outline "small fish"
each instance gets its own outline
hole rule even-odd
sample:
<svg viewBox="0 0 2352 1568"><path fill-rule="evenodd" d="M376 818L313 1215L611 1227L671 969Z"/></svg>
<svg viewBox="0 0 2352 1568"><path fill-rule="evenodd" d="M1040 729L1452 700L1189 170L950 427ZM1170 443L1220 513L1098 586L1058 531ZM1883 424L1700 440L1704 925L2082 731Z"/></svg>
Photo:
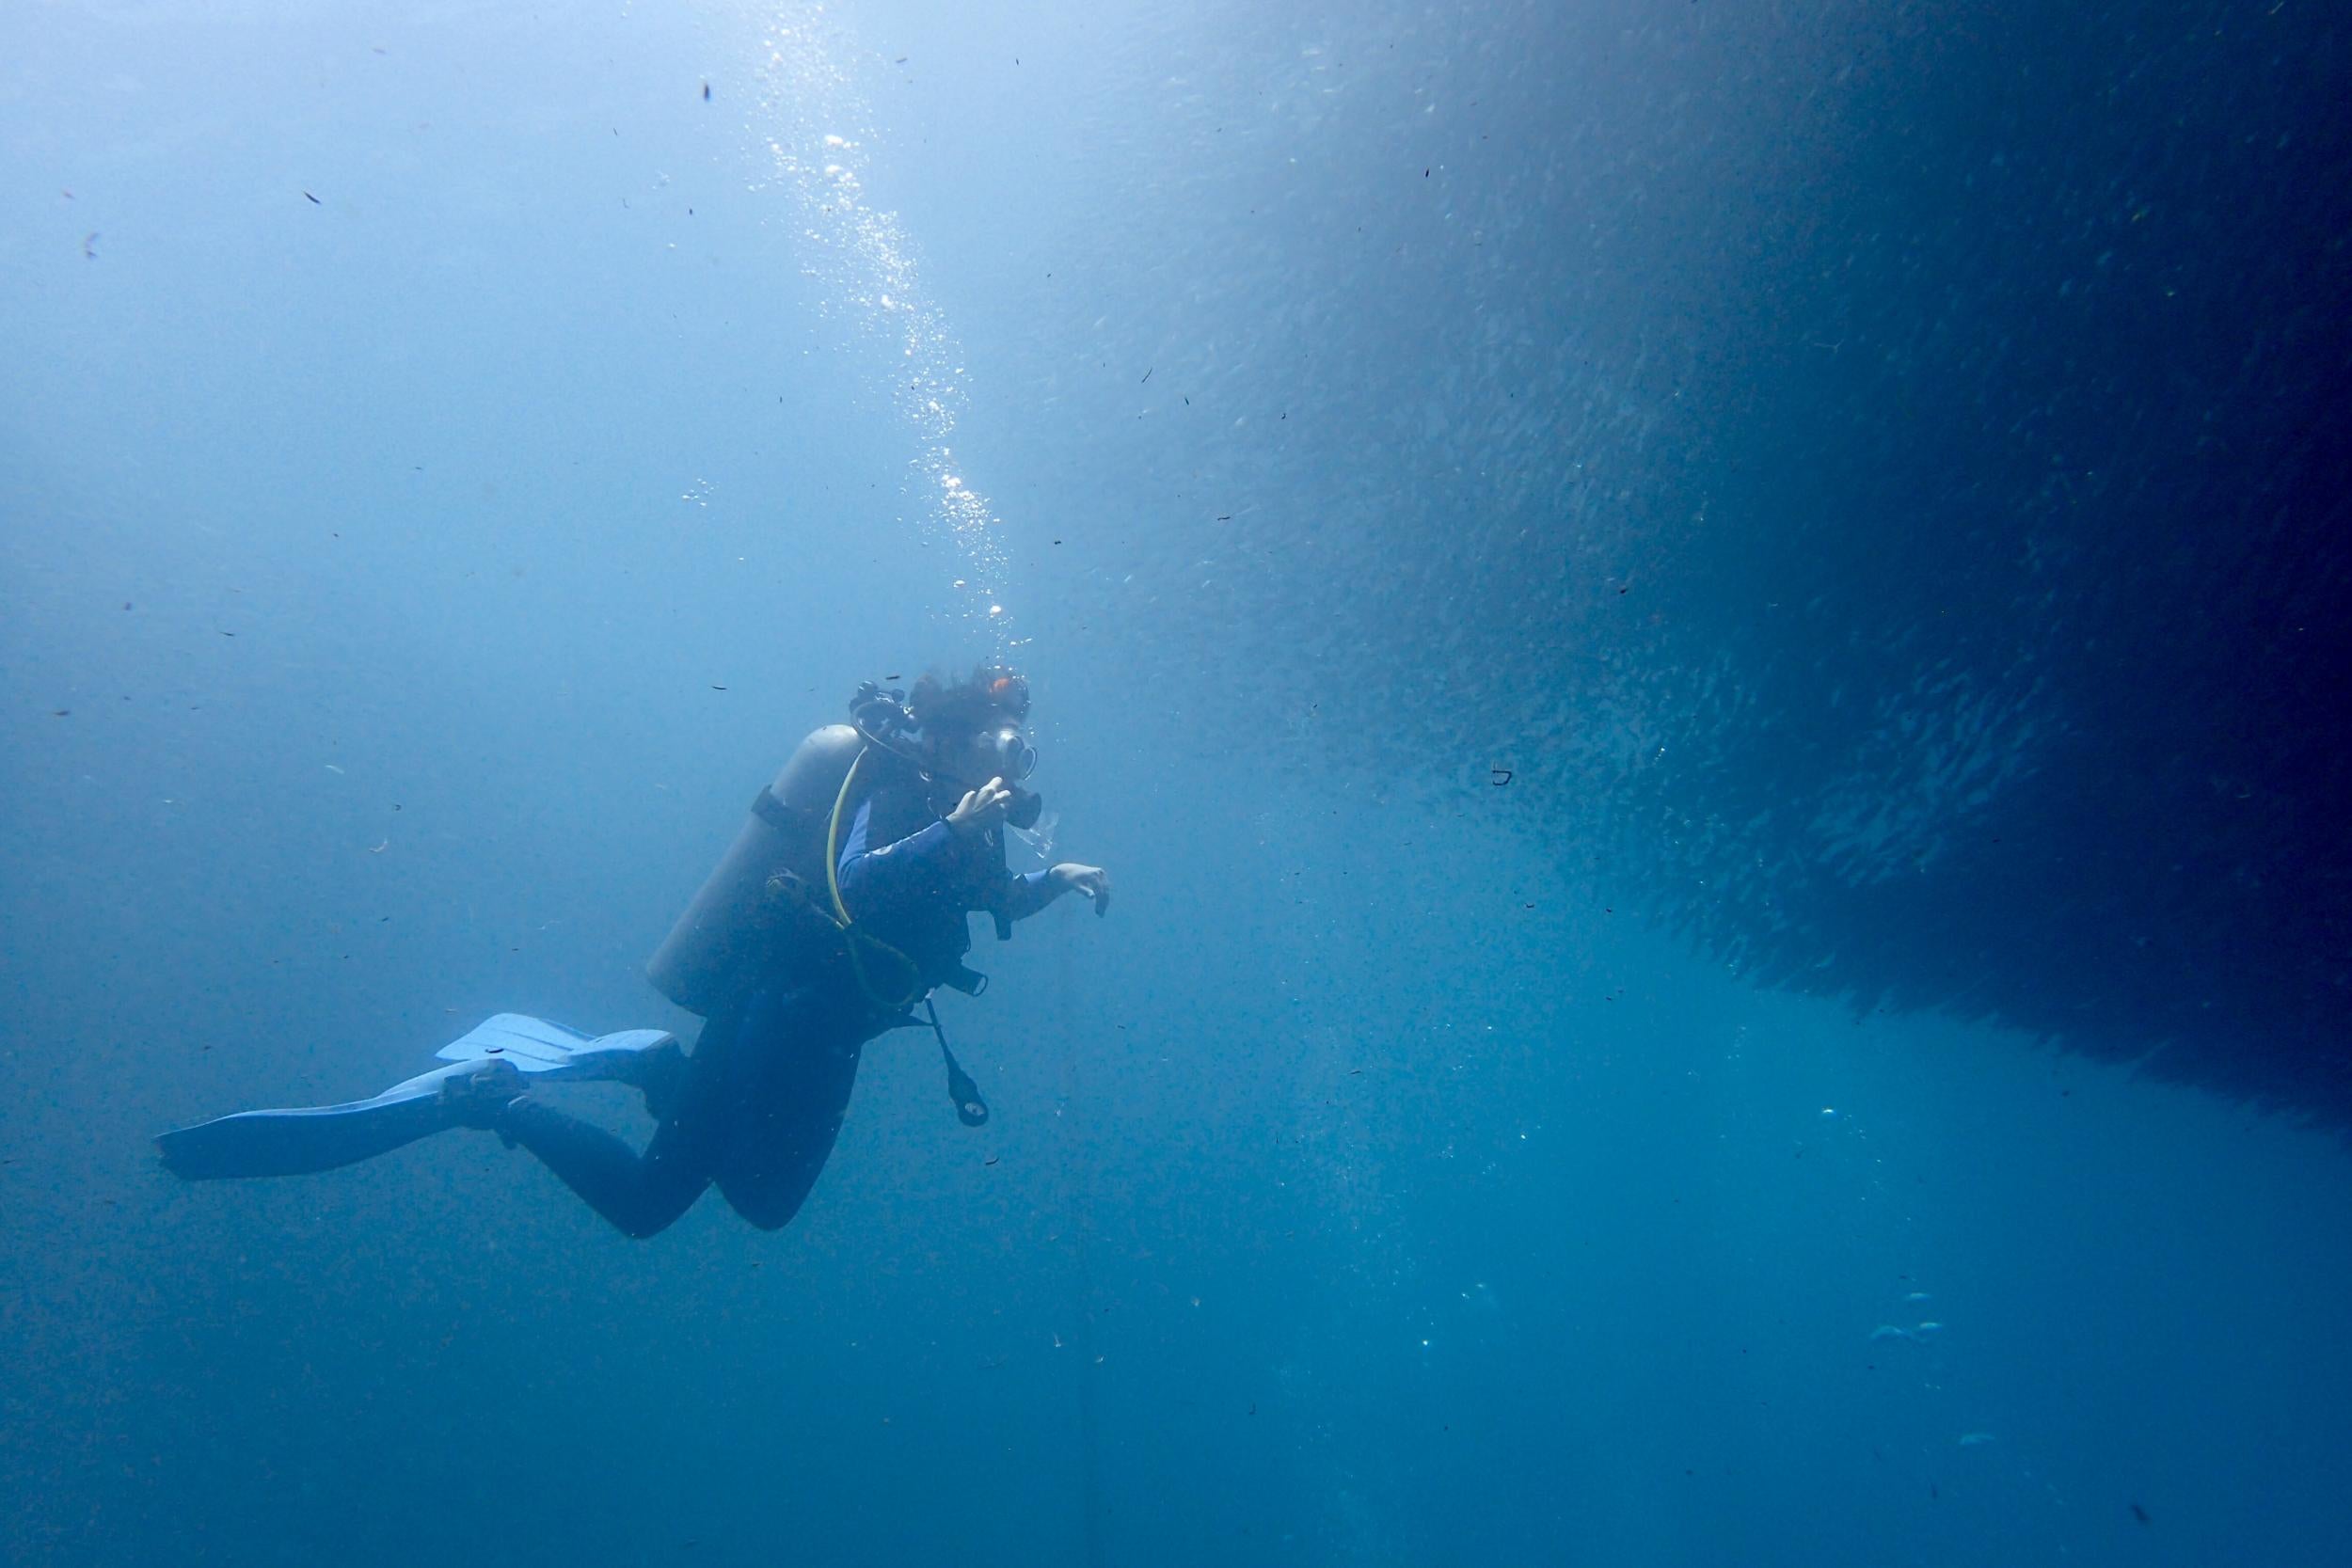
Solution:
<svg viewBox="0 0 2352 1568"><path fill-rule="evenodd" d="M1882 1324L1872 1330L1868 1338L1873 1341L1895 1339L1915 1340L1916 1337L1912 1331L1897 1325Z"/></svg>
<svg viewBox="0 0 2352 1568"><path fill-rule="evenodd" d="M373 854L379 854L385 851L389 847L389 839L385 839L376 846L370 848L369 852Z"/></svg>
<svg viewBox="0 0 2352 1568"><path fill-rule="evenodd" d="M307 199L313 204L323 204L320 199L314 195L307 190L301 192Z"/></svg>
<svg viewBox="0 0 2352 1568"><path fill-rule="evenodd" d="M2144 1526L2151 1523L2150 1515L2142 1506L2135 1501L2128 1505L2130 1512L2137 1521Z"/></svg>
<svg viewBox="0 0 2352 1568"><path fill-rule="evenodd" d="M1914 1291L1905 1295L1902 1299L1906 1302L1924 1302L1932 1299L1931 1293L1924 1291Z"/></svg>
<svg viewBox="0 0 2352 1568"><path fill-rule="evenodd" d="M332 764L325 764L326 770L336 773L340 775L344 774L345 770L342 767Z"/></svg>
<svg viewBox="0 0 2352 1568"><path fill-rule="evenodd" d="M707 81L702 84L701 92L702 100L707 103L711 102L712 94L710 86Z"/></svg>
<svg viewBox="0 0 2352 1568"><path fill-rule="evenodd" d="M1988 1432L1978 1431L1963 1433L1958 1440L1959 1447L1969 1448L1988 1445L1995 1442L1995 1435Z"/></svg>

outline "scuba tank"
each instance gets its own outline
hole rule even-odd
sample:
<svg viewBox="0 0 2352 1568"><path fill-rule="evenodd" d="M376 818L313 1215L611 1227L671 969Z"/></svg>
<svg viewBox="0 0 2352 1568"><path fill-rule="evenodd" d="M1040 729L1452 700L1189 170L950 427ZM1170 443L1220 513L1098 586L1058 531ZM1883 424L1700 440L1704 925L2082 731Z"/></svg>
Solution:
<svg viewBox="0 0 2352 1568"><path fill-rule="evenodd" d="M834 723L810 733L752 803L750 819L647 962L646 974L657 990L689 1011L707 1018L723 1006L748 975L768 974L838 939L838 928L824 911L828 823L843 784L867 741L857 726Z"/></svg>

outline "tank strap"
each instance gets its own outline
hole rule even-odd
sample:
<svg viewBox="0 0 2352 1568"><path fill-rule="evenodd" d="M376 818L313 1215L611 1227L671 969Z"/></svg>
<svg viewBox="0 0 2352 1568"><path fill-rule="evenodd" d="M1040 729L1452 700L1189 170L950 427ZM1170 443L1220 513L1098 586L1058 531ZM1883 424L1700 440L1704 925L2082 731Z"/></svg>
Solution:
<svg viewBox="0 0 2352 1568"><path fill-rule="evenodd" d="M816 818L818 814L806 808L797 807L776 796L771 785L763 785L750 805L751 815L782 832L790 832Z"/></svg>

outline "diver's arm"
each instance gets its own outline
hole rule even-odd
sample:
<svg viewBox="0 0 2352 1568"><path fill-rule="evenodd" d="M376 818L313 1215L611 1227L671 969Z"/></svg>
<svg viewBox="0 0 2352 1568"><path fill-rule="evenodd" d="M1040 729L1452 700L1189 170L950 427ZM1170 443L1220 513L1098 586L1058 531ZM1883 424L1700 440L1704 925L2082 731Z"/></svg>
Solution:
<svg viewBox="0 0 2352 1568"><path fill-rule="evenodd" d="M1091 898L1098 915L1106 913L1110 895L1109 875L1101 868L1074 863L1063 863L1045 870L1012 878L1000 908L1007 920L1021 920L1039 911L1067 892L1080 892Z"/></svg>
<svg viewBox="0 0 2352 1568"><path fill-rule="evenodd" d="M949 863L961 852L962 845L945 820L934 821L908 837L879 848L869 849L872 800L862 803L842 847L835 873L844 896L855 894L889 900L936 886Z"/></svg>
<svg viewBox="0 0 2352 1568"><path fill-rule="evenodd" d="M1011 921L1025 919L1040 911L1067 890L1053 880L1051 872L1041 870L1022 875L1009 875L1004 893L992 911Z"/></svg>

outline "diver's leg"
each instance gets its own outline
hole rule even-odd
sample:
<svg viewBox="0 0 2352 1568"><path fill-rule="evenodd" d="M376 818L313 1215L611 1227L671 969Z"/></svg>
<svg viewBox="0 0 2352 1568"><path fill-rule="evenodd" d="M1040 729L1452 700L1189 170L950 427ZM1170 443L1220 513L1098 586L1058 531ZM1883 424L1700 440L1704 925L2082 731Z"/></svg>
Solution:
<svg viewBox="0 0 2352 1568"><path fill-rule="evenodd" d="M508 1104L495 1124L495 1131L530 1150L595 1211L626 1234L640 1239L659 1233L684 1213L710 1182L711 1154L690 1122L675 1117L661 1124L642 1154L608 1132L525 1096Z"/></svg>
<svg viewBox="0 0 2352 1568"><path fill-rule="evenodd" d="M693 1051L648 1083L648 1101L660 1121L642 1155L614 1135L524 1096L502 1107L491 1124L500 1133L530 1149L592 1208L625 1233L641 1239L655 1234L677 1219L707 1187L728 1150L740 1142L742 1120L753 1102L744 1091L745 1072L759 1070L761 1041L746 1037L745 1018L759 1016L765 999L755 994L741 1005L720 1012L703 1026Z"/></svg>
<svg viewBox="0 0 2352 1568"><path fill-rule="evenodd" d="M648 1113L657 1123L664 1121L682 1101L684 1094L691 1081L691 1059L675 1039L646 1053L638 1082Z"/></svg>
<svg viewBox="0 0 2352 1568"><path fill-rule="evenodd" d="M786 994L743 1019L745 1046L757 1039L760 1072L746 1086L747 1119L714 1172L723 1196L744 1219L762 1229L778 1229L790 1223L820 1175L842 1127L865 1041L872 1036L862 1008L817 991Z"/></svg>

